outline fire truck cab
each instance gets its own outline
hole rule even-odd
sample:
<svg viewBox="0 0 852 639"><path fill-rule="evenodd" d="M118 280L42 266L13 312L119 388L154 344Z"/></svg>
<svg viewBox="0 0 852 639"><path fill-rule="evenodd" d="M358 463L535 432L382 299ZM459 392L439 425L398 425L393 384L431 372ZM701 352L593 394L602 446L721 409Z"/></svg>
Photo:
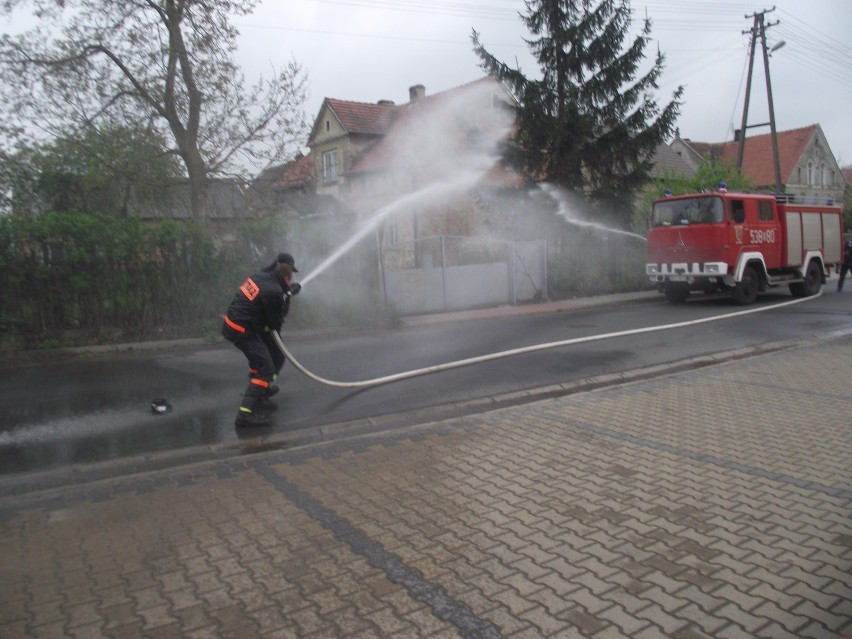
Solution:
<svg viewBox="0 0 852 639"><path fill-rule="evenodd" d="M711 293L728 290L737 304L749 304L755 301L757 294L771 287L787 285L794 296L802 297L818 294L831 267L839 268L842 258L843 233L841 208L830 203L800 203L779 200L775 195L729 192L722 190L666 197L654 203L650 219L646 273L671 302L684 303L692 291Z"/></svg>

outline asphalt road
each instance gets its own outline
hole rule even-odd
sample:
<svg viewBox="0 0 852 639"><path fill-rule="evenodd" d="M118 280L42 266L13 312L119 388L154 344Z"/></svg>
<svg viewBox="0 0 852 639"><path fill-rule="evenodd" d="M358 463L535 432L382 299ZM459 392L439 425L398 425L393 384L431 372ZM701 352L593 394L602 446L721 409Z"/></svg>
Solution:
<svg viewBox="0 0 852 639"><path fill-rule="evenodd" d="M246 379L245 360L235 348L225 344L58 358L28 365L0 368L0 472L7 480L20 474L121 459L158 456L163 463L187 450L237 448L244 434L235 431L233 420ZM524 391L691 360L702 356L852 330L852 290L836 295L831 281L822 296L793 306L662 331L635 334L515 356L361 390L330 388L309 379L286 365L269 434L312 433L317 437L327 436L330 426L367 421L375 428L388 427L419 415L432 416L437 408L455 407L456 412L481 410L473 400L503 397L515 402L525 401ZM661 297L645 296L644 300L582 309L514 314L501 309L472 320L447 315L442 321L420 322L390 331L343 336L283 334L294 356L314 374L340 381L364 380L508 350L601 334L700 320L742 311L725 298L697 298L682 306L672 306ZM763 296L750 310L765 308L793 299L785 292ZM166 414L153 414L150 402L155 398L166 398L174 409Z"/></svg>

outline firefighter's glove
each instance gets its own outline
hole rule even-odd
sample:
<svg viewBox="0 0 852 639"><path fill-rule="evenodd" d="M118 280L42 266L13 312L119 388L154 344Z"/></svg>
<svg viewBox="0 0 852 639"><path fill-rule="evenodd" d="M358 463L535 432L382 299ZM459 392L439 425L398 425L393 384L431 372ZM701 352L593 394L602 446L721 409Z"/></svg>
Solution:
<svg viewBox="0 0 852 639"><path fill-rule="evenodd" d="M302 287L300 283L298 282L293 282L290 286L290 291L291 295L296 295L300 292Z"/></svg>

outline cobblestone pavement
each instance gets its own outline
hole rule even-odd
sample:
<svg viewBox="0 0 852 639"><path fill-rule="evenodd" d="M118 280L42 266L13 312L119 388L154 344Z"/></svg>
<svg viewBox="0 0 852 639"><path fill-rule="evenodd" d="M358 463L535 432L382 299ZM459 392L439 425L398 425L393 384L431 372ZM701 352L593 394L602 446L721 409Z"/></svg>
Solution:
<svg viewBox="0 0 852 639"><path fill-rule="evenodd" d="M512 637L617 637L697 639L704 637L852 637L852 337L845 338L618 386L373 435L256 454L0 499L0 635L4 637L299 637Z"/></svg>

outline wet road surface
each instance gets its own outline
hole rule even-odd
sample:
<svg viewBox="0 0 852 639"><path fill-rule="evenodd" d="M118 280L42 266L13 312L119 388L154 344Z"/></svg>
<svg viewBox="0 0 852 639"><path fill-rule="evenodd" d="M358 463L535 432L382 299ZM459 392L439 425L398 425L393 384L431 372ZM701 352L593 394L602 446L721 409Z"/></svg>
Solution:
<svg viewBox="0 0 852 639"><path fill-rule="evenodd" d="M0 368L0 475L7 475L175 451L208 445L237 444L244 433L235 431L233 420L247 379L244 357L227 343L209 345L89 355ZM301 431L362 419L370 419L514 393L537 388L674 362L705 355L848 329L852 324L852 293L838 295L828 291L823 296L794 307L667 332L625 337L514 357L363 390L336 389L322 386L285 365L270 433ZM671 306L660 298L645 296L634 302L561 312L515 314L510 308L460 321L440 317L382 333L339 336L284 334L285 342L302 364L318 375L342 381L362 380L525 346L730 313L739 309L726 300L701 299L682 306ZM153 413L150 402L165 397L173 409L166 414ZM762 297L757 306L790 300L788 295Z"/></svg>

